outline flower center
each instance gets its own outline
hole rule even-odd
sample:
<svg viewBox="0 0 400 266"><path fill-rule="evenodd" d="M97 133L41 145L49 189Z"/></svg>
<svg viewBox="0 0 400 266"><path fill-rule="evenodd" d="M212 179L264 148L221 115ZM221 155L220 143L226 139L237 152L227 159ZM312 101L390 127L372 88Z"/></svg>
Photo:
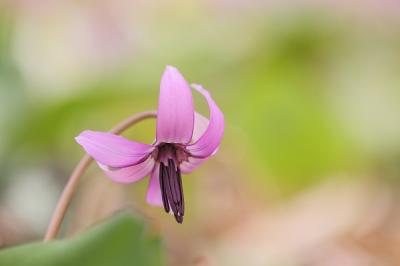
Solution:
<svg viewBox="0 0 400 266"><path fill-rule="evenodd" d="M169 144L165 143L159 145L158 150L156 155L156 159L159 163L159 180L163 203L164 208L167 213L169 213L171 209L174 214L175 218L178 223L182 223L184 214L184 199L182 183L181 173L179 165L185 158L186 154L183 148L175 144Z"/></svg>

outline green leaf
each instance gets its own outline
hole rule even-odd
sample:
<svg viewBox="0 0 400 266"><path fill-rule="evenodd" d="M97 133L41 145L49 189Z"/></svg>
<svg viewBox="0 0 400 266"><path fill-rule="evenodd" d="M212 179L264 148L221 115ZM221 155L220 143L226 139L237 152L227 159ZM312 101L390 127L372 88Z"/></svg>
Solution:
<svg viewBox="0 0 400 266"><path fill-rule="evenodd" d="M162 261L161 242L159 238L150 237L146 234L146 230L142 223L134 219L131 215L125 214L119 214L111 219L96 226L92 229L75 238L67 240L58 240L45 243L35 243L18 246L0 251L0 265L15 266L109 266L123 266L162 265Z"/></svg>

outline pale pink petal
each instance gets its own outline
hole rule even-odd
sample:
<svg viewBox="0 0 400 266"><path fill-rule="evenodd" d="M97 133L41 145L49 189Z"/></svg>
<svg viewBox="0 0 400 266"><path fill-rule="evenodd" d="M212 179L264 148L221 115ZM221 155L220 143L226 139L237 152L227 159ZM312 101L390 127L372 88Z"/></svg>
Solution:
<svg viewBox="0 0 400 266"><path fill-rule="evenodd" d="M154 167L155 163L154 159L150 155L145 161L135 165L122 168L112 168L102 164L98 163L100 167L105 173L108 176L115 182L120 183L126 184L135 182L150 174Z"/></svg>
<svg viewBox="0 0 400 266"><path fill-rule="evenodd" d="M157 143L165 142L166 143L189 143L192 137L194 122L194 108L191 90L188 83L177 69L171 66L167 66L164 72L161 80L158 110L157 115Z"/></svg>
<svg viewBox="0 0 400 266"><path fill-rule="evenodd" d="M202 115L196 112L195 111L194 127L192 139L192 143L196 142L199 138L203 135L207 128L209 123L209 120Z"/></svg>
<svg viewBox="0 0 400 266"><path fill-rule="evenodd" d="M160 166L156 165L153 170L151 176L148 187L147 195L146 199L147 201L150 205L159 206L163 206L163 204L160 186L159 179L159 167Z"/></svg>
<svg viewBox="0 0 400 266"><path fill-rule="evenodd" d="M101 164L111 167L118 167L116 168L131 166L141 162L154 150L153 146L137 142L130 141L120 136L106 132L98 132L86 130L82 132L79 136L75 138L78 143L83 146L86 152Z"/></svg>
<svg viewBox="0 0 400 266"><path fill-rule="evenodd" d="M180 164L180 169L182 173L187 174L191 173L194 170L203 163L206 159L201 159L190 157L189 156L188 161L185 161Z"/></svg>
<svg viewBox="0 0 400 266"><path fill-rule="evenodd" d="M224 116L212 98L209 92L199 85L193 84L193 88L200 92L207 100L210 112L210 121L206 130L202 136L194 143L187 146L187 150L195 157L201 158L205 158L215 153L219 146L223 136L224 132Z"/></svg>

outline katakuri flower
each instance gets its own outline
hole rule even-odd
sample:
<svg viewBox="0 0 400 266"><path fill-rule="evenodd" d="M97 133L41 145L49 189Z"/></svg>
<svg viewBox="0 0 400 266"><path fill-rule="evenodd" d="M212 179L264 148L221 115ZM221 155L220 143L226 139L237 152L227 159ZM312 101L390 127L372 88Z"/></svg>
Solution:
<svg viewBox="0 0 400 266"><path fill-rule="evenodd" d="M120 183L132 183L150 175L150 180L147 195L147 202L152 205L163 206L167 213L172 211L178 223L182 223L185 209L181 174L191 172L209 157L215 154L221 142L224 132L224 115L214 101L209 92L200 85L193 84L192 88L204 96L208 104L210 118L208 119L194 111L194 105L190 86L179 71L171 66L167 66L163 74L160 85L159 104L157 114L156 139L155 143L150 145L132 141L111 133L85 130L76 139L89 155L95 159L103 171L114 181Z"/></svg>

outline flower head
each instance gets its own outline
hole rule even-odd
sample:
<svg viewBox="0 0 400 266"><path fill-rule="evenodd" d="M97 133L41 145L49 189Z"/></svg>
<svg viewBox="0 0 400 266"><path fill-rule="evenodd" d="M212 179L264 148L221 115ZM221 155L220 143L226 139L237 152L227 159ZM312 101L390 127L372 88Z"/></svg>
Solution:
<svg viewBox="0 0 400 266"><path fill-rule="evenodd" d="M120 183L133 183L149 175L151 175L147 195L147 202L152 205L163 206L166 212L172 212L177 222L182 223L185 209L182 182L182 173L189 173L217 151L224 133L224 116L212 98L208 91L199 85L193 84L192 87L205 97L209 107L210 118L208 119L194 111L194 105L190 86L178 70L171 66L167 66L161 80L159 102L157 117L156 140L154 144L145 144L128 140L120 136L108 132L83 131L76 139L89 155L93 157L104 172L114 181Z"/></svg>

